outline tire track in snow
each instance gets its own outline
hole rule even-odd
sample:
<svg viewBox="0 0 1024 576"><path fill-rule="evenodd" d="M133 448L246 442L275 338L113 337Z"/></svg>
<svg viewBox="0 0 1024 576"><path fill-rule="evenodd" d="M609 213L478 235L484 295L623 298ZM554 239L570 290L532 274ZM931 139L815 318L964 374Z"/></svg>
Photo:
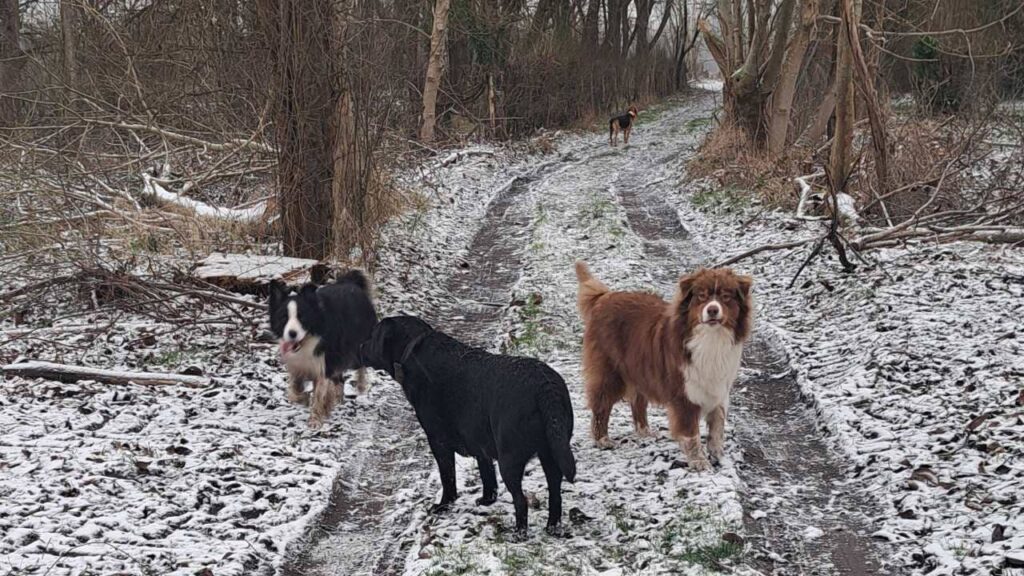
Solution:
<svg viewBox="0 0 1024 576"><path fill-rule="evenodd" d="M308 538L308 543L295 559L282 569L283 576L330 575L344 576L402 574L411 542L408 537L409 509L400 509L397 515L391 510L402 490L426 490L418 496L433 501L436 486L430 481L435 465L418 424L399 387L389 380L385 382L387 400L377 422L361 434L365 440L353 455L354 463L337 480L328 507ZM427 312L424 316L432 325L471 345L490 349L498 340L500 324L509 302L511 289L519 277L522 264L521 249L530 237L531 209L520 202L530 183L557 161L536 166L528 175L514 177L498 191L490 202L484 219L456 269L449 278L446 287L452 303Z"/></svg>
<svg viewBox="0 0 1024 576"><path fill-rule="evenodd" d="M743 456L738 468L747 490L744 496L744 527L756 550L753 566L767 573L783 575L812 574L868 575L883 574L875 544L868 537L872 506L868 498L846 482L846 463L824 443L815 415L801 397L795 377L788 369L779 378L771 375L788 367L788 360L757 333L743 354L746 371L736 386L729 426L730 444L738 444ZM677 193L673 177L652 178L649 166L662 166L662 162L632 162L624 173L617 174L610 187L626 212L631 228L642 238L652 274L666 286L673 286L681 272L716 259L702 252L681 222L678 212L663 199ZM692 108L674 111L672 121L681 125L708 112L708 97ZM690 144L691 154L697 143L695 138ZM681 166L683 158L672 162Z"/></svg>

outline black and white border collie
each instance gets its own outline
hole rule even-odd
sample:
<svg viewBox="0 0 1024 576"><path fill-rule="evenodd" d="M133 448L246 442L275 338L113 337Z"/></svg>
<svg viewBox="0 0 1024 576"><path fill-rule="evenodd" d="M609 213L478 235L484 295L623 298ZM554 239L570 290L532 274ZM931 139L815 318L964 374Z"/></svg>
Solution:
<svg viewBox="0 0 1024 576"><path fill-rule="evenodd" d="M365 392L367 387L365 370L359 363L358 346L368 339L377 321L376 311L370 296L369 284L364 274L358 270L350 270L333 283L319 287L313 284L307 284L292 292L282 281L274 280L270 286L269 309L271 330L279 340L281 358L289 373L288 399L292 402L310 406L310 427L319 427L327 420L337 402L344 399L341 389L344 371L355 370L359 393ZM305 381L313 381L313 390L311 395L305 389Z"/></svg>

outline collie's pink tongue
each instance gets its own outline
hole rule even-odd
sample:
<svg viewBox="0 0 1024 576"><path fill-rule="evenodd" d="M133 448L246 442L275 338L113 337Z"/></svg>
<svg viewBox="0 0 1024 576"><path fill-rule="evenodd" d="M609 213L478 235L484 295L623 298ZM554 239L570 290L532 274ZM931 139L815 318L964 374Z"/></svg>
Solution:
<svg viewBox="0 0 1024 576"><path fill-rule="evenodd" d="M294 342L288 341L280 341L280 355L284 356L291 352L294 348Z"/></svg>

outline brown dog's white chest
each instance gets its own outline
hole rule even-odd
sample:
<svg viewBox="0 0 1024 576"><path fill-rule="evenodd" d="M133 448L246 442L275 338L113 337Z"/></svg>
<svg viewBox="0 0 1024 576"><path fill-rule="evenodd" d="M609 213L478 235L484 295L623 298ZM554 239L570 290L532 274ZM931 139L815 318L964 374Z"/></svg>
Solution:
<svg viewBox="0 0 1024 576"><path fill-rule="evenodd" d="M742 343L735 343L732 331L721 325L714 326L702 324L695 327L694 335L685 343L691 357L681 368L684 379L685 393L689 401L700 407L705 414L720 406L728 408L728 399L731 388L738 374L743 348Z"/></svg>

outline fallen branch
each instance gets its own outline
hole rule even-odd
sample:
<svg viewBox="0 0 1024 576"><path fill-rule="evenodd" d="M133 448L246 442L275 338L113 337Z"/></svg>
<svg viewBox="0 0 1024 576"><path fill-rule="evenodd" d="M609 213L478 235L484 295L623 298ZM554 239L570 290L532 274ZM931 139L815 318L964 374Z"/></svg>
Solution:
<svg viewBox="0 0 1024 576"><path fill-rule="evenodd" d="M471 149L469 150L464 150L453 152L439 162L441 167L446 167L464 158L476 155L491 156L495 156L493 151L478 149Z"/></svg>
<svg viewBox="0 0 1024 576"><path fill-rule="evenodd" d="M245 148L259 152L270 154L277 154L275 149L262 143L256 142L252 138L246 139L233 139L223 143L216 143L207 141L150 125L115 122L86 118L85 121L92 124L133 131L143 131L158 135L169 140L199 146L208 150L219 151L225 151Z"/></svg>
<svg viewBox="0 0 1024 576"><path fill-rule="evenodd" d="M812 188L808 181L826 175L821 171L808 175L793 178L800 188L800 197L797 208L796 218L809 221L822 220L827 219L827 216L812 216L807 214L807 203L811 196Z"/></svg>
<svg viewBox="0 0 1024 576"><path fill-rule="evenodd" d="M188 209L199 216L210 217L228 221L243 222L251 222L261 220L266 210L266 202L261 202L247 208L228 208L213 206L181 195L170 191L163 187L162 181L146 173L142 173L144 184L143 192L165 203L168 203Z"/></svg>
<svg viewBox="0 0 1024 576"><path fill-rule="evenodd" d="M815 239L805 239L786 243L766 245L758 247L728 258L713 265L713 268L728 266L748 257L764 252L769 251L783 250L795 248L802 246L810 242Z"/></svg>
<svg viewBox="0 0 1024 576"><path fill-rule="evenodd" d="M2 370L7 377L36 378L72 383L82 380L92 380L103 383L117 385L136 384L146 386L183 386L191 388L202 388L210 385L211 379L206 377L168 373L134 372L111 370L39 361L30 361L3 366Z"/></svg>

